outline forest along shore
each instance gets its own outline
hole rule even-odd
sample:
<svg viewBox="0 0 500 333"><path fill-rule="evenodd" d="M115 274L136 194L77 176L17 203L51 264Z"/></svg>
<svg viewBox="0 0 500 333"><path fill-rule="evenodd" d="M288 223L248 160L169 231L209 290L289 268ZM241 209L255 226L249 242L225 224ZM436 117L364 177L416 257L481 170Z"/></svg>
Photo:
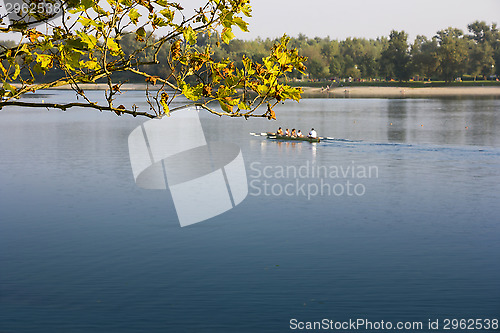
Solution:
<svg viewBox="0 0 500 333"><path fill-rule="evenodd" d="M302 96L304 98L324 97L341 98L398 98L427 97L431 98L448 97L500 97L500 87L427 87L419 88L397 87L374 87L340 87L328 89L322 88L303 87L304 92Z"/></svg>
<svg viewBox="0 0 500 333"><path fill-rule="evenodd" d="M349 87L338 87L329 89L310 87L302 87L303 91L302 98L325 98L329 97L336 98L390 98L433 97L437 98L442 97L500 97L500 86L496 87L423 87L416 88L401 87ZM140 83L125 83L119 88L123 91L128 90L146 90L146 84ZM98 84L84 84L78 85L85 90L107 90L109 85L100 83ZM68 85L50 89L69 90L72 88ZM150 85L150 90L155 90L155 87Z"/></svg>

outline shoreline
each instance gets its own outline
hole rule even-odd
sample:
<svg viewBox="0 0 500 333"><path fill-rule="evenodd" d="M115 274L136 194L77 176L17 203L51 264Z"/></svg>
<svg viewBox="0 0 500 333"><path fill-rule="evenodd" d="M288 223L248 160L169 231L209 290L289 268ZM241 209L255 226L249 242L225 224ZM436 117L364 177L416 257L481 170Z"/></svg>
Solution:
<svg viewBox="0 0 500 333"><path fill-rule="evenodd" d="M378 87L374 86L364 87L355 87L338 87L330 89L307 87L302 87L303 91L302 97L305 98L419 98L432 97L436 98L443 97L500 97L500 86L472 87L421 87L417 88L401 87ZM146 89L146 83L126 83L121 86L121 91L142 90ZM97 84L81 84L80 87L85 90L105 90L108 88L107 84L99 83ZM61 86L48 89L49 90L71 90L70 86ZM150 86L150 89L154 90L154 86Z"/></svg>
<svg viewBox="0 0 500 333"><path fill-rule="evenodd" d="M500 97L500 87L433 87L410 88L406 87L371 87L340 87L329 89L305 87L301 88L305 92L301 95L305 98L390 98L415 98L419 97L423 98L428 97L434 98L445 97Z"/></svg>

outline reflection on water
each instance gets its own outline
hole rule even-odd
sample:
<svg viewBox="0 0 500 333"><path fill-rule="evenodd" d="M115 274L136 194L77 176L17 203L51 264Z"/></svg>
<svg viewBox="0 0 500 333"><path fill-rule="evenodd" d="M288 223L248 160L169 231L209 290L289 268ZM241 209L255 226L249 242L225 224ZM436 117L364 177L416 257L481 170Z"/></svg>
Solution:
<svg viewBox="0 0 500 333"><path fill-rule="evenodd" d="M406 121L407 113L407 103L403 100L404 101L396 100L391 100L388 106L388 114L387 135L388 141L393 142L406 142L406 135L407 125Z"/></svg>
<svg viewBox="0 0 500 333"><path fill-rule="evenodd" d="M310 99L277 107L278 121L219 118L200 112L205 135L208 142L231 142L242 148L249 179L281 185L293 184L295 191L289 195L248 196L240 205L222 215L190 227L180 228L169 191L142 190L135 185L128 155L127 137L144 119L80 110L60 111L2 109L0 119L0 331L13 332L288 332L290 318L308 320L360 318L427 322L429 318L498 318L500 263L500 207L500 100L454 100ZM252 163L262 169L267 166L287 166L297 169L310 165L331 170L353 167L377 167L377 177L363 178L348 176L347 180L363 185L363 195L303 195L300 186L321 182L317 177L287 178L258 176ZM274 130L278 127L315 128L321 136L336 137L317 143L283 142L248 135ZM142 100L144 92L127 92L119 103L126 105ZM329 173L328 184L345 183L346 179Z"/></svg>
<svg viewBox="0 0 500 333"><path fill-rule="evenodd" d="M482 99L466 100L444 99L314 99L304 100L299 103L286 103L278 108L278 121L253 127L257 131L273 130L279 126L284 127L310 128L314 127L318 130L319 135L344 139L380 142L399 142L439 144L499 146L500 140L497 134L500 127L499 99Z"/></svg>

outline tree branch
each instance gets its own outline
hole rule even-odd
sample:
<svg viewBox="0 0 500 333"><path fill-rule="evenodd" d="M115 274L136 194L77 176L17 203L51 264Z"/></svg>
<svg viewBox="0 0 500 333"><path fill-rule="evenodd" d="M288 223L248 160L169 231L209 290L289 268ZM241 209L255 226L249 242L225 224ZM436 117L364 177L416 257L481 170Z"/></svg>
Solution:
<svg viewBox="0 0 500 333"><path fill-rule="evenodd" d="M131 110L100 105L96 104L82 103L76 103L78 102L64 104L54 103L37 103L31 102L9 101L0 102L0 111L3 107L8 106L33 107L34 108L52 108L59 109L65 111L70 108L76 107L87 108L91 108L96 109L100 111L109 111L114 112L118 115L121 115L122 113L129 114L135 117L138 116L144 116L150 118L156 118L156 115L145 112L138 112L135 110Z"/></svg>

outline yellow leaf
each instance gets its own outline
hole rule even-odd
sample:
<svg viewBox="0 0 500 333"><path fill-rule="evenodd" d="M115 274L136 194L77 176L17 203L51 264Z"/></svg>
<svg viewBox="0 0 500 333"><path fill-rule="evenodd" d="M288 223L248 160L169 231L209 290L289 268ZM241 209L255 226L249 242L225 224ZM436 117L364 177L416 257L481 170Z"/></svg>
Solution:
<svg viewBox="0 0 500 333"><path fill-rule="evenodd" d="M5 76L7 73L7 72L2 63L1 62L0 60L0 68Z"/></svg>
<svg viewBox="0 0 500 333"><path fill-rule="evenodd" d="M41 67L45 69L45 68L49 67L52 61L52 56L44 54L36 54L36 60L40 65Z"/></svg>
<svg viewBox="0 0 500 333"><path fill-rule="evenodd" d="M137 24L139 20L140 14L137 10L138 9L133 8L129 11L128 15L132 23Z"/></svg>
<svg viewBox="0 0 500 333"><path fill-rule="evenodd" d="M170 116L170 112L168 103L168 99L169 95L165 92L164 91L161 95L160 103L163 109L164 114L165 114L168 116Z"/></svg>
<svg viewBox="0 0 500 333"><path fill-rule="evenodd" d="M95 25L95 22L92 20L84 17L80 17L78 20L78 22L80 22L83 26L87 26L91 24Z"/></svg>
<svg viewBox="0 0 500 333"><path fill-rule="evenodd" d="M120 47L115 41L113 38L108 38L107 41L107 47L111 52L114 55L118 55L120 52Z"/></svg>

